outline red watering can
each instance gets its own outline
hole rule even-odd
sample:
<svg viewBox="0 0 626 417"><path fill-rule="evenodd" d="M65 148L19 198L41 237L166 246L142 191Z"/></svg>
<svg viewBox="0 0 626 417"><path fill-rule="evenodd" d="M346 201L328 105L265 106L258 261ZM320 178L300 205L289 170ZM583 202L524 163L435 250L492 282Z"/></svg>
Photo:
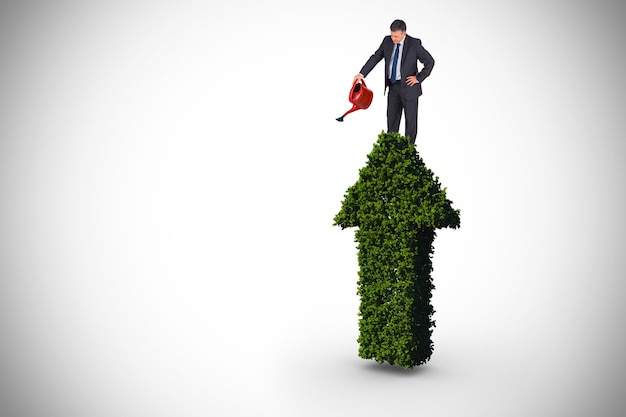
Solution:
<svg viewBox="0 0 626 417"><path fill-rule="evenodd" d="M370 105L373 98L373 94L372 90L368 89L363 79L355 80L352 86L349 96L349 101L353 103L353 107L343 115L335 120L342 122L345 116L350 113L360 109L367 109Z"/></svg>

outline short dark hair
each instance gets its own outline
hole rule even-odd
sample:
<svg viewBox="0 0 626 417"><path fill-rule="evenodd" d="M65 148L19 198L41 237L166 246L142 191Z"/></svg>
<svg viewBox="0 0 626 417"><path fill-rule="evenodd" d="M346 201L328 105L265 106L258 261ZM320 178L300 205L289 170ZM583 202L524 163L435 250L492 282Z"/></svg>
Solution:
<svg viewBox="0 0 626 417"><path fill-rule="evenodd" d="M405 32L406 30L406 25L404 21L400 20L395 20L391 23L390 27L391 31L398 31Z"/></svg>

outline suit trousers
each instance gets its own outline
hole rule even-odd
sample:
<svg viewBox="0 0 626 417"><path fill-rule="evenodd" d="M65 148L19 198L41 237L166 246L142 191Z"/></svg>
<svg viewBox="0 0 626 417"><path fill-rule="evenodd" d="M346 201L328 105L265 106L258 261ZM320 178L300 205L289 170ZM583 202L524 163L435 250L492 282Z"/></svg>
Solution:
<svg viewBox="0 0 626 417"><path fill-rule="evenodd" d="M403 80L398 80L389 87L387 114L388 132L399 132L399 128L403 109L404 110L405 122L405 136L409 137L412 144L415 144L418 124L418 97L411 99L407 99L406 94L406 89L410 88L405 84Z"/></svg>

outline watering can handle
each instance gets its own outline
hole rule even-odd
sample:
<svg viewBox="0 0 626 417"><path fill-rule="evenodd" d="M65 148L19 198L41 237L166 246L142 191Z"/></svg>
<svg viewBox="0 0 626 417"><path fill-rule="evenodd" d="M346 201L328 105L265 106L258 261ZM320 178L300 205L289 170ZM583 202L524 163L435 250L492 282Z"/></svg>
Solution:
<svg viewBox="0 0 626 417"><path fill-rule="evenodd" d="M367 87L365 82L363 78L359 79L354 80L352 88L353 90L355 86L358 82L361 82L365 88L366 87Z"/></svg>

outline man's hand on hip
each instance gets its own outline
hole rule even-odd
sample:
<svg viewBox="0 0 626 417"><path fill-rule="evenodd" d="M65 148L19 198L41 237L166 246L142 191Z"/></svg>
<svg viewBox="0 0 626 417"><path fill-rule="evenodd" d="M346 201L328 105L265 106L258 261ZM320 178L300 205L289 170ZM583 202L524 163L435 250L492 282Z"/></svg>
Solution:
<svg viewBox="0 0 626 417"><path fill-rule="evenodd" d="M416 77L417 76L408 76L406 79L406 83L408 86L412 86L418 83L420 83L419 82Z"/></svg>

